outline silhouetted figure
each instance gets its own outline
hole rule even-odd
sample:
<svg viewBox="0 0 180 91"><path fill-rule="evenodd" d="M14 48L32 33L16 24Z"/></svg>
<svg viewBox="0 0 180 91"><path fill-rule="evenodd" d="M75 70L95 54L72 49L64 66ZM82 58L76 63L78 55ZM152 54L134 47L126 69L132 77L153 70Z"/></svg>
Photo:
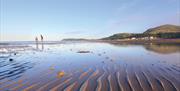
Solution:
<svg viewBox="0 0 180 91"><path fill-rule="evenodd" d="M43 37L44 36L40 35L41 38L42 50L44 49L43 38Z"/></svg>
<svg viewBox="0 0 180 91"><path fill-rule="evenodd" d="M43 36L41 35L40 35L42 43L43 41Z"/></svg>
<svg viewBox="0 0 180 91"><path fill-rule="evenodd" d="M38 39L39 38L35 37L36 45L36 49L38 49Z"/></svg>

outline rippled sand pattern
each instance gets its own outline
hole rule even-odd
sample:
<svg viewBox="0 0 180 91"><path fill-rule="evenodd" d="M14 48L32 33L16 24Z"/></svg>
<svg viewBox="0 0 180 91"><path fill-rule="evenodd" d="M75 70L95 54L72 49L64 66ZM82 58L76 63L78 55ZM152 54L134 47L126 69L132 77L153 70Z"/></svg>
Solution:
<svg viewBox="0 0 180 91"><path fill-rule="evenodd" d="M129 67L130 65L118 65L114 64L114 66L109 68L106 66L101 67L103 68L96 67L98 68L88 68L82 72L75 72L71 74L67 74L67 75L61 78L57 79L45 79L52 75L50 74L43 73L41 74L45 74L40 77L37 77L38 79L30 83L25 80L27 79L22 79L16 82L10 83L6 85L2 85L9 82L8 81L2 82L1 81L1 86L0 90L2 91L9 90L7 89L14 91L22 91L20 90L27 91L35 91L33 90L42 91L63 91L61 90L70 91L80 91L78 90L85 91L179 91L180 89L180 76L179 78L180 73L178 68L171 69L170 67L167 71L165 67L161 67L151 66L147 68L148 67L141 66L141 65L135 68L134 66ZM116 67L118 68L113 68Z"/></svg>
<svg viewBox="0 0 180 91"><path fill-rule="evenodd" d="M74 68L74 70L71 66L69 69L63 69L53 68L49 66L47 66L45 70L42 70L36 74L29 76L22 75L22 76L15 80L10 80L7 78L12 76L10 75L15 75L22 72L23 71L32 67L34 67L29 63L15 63L11 65L15 65L13 69L14 70L8 70L0 71L0 91L180 91L180 67L176 65L174 65L163 63L136 63L124 61L119 61L111 57L107 57L103 52L100 56L99 53L93 52L89 54L82 54L82 55L94 55L100 58L105 59L95 65L81 65L81 67ZM57 77L58 73L58 70L63 70L64 74L62 77ZM2 66L4 66L9 63L2 63L5 61L1 61ZM81 55L80 53L76 55ZM55 66L57 65L59 64L55 64Z"/></svg>

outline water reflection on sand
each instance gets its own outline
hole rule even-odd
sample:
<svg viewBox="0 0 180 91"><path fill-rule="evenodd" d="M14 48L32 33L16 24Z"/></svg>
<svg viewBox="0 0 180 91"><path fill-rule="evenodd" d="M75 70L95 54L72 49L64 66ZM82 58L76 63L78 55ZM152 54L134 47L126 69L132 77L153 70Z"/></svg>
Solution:
<svg viewBox="0 0 180 91"><path fill-rule="evenodd" d="M152 51L160 54L166 54L174 53L178 52L176 53L180 52L180 45L178 44L152 44L150 45L144 45L144 46L148 51Z"/></svg>
<svg viewBox="0 0 180 91"><path fill-rule="evenodd" d="M68 90L73 91L77 91L81 90L84 91L121 91L119 90L126 91L153 91L164 91L162 90L173 91L180 90L180 55L180 46L176 44L174 45L157 45L153 44L149 45L129 45L101 43L90 43L86 42L84 43L68 43L48 44L44 44L43 49L36 49L36 45L30 43L28 46L14 47L6 47L1 46L0 65L0 90L21 90L56 91ZM7 53L10 56L6 56ZM14 59L11 61L8 59ZM21 48L21 50L17 48ZM16 53L16 55L13 54Z"/></svg>

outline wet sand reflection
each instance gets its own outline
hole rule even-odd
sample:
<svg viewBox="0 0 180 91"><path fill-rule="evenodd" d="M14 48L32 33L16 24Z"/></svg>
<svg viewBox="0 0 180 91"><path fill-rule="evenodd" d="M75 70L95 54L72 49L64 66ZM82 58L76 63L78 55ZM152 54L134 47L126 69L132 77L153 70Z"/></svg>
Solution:
<svg viewBox="0 0 180 91"><path fill-rule="evenodd" d="M180 91L180 63L176 63L178 60L179 46L172 46L164 45L166 46L150 45L141 45L131 46L115 45L103 43L92 43L62 44L58 44L50 45L42 43L42 52L34 50L26 50L10 57L14 59L13 61L8 61L9 58L5 59L1 58L0 65L0 90L4 91L8 90L23 91L60 91L64 90L69 91ZM168 61L164 62L164 57L173 59ZM161 52L167 49L167 53ZM44 46L48 49L44 49L43 45ZM147 53L151 52L151 55Z"/></svg>

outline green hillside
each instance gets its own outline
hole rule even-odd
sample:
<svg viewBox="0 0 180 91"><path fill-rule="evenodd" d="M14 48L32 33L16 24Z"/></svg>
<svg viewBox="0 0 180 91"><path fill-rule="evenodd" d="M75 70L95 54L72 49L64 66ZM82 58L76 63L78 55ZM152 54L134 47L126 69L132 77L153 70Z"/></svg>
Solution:
<svg viewBox="0 0 180 91"><path fill-rule="evenodd" d="M117 39L121 39L128 38L137 34L132 33L117 33L119 34L115 34L111 36L104 38L102 39L111 39L109 40Z"/></svg>
<svg viewBox="0 0 180 91"><path fill-rule="evenodd" d="M180 33L180 26L175 25L171 25L167 24L168 25L164 25L153 28L151 28L144 32L144 34L152 34L165 33Z"/></svg>
<svg viewBox="0 0 180 91"><path fill-rule="evenodd" d="M180 26L175 25L171 25L168 24L160 26L153 28L151 28L146 31L143 33L121 33L115 34L111 36L105 38L101 38L105 40L110 40L123 39L135 37L136 38L150 37L151 36L158 38L180 38Z"/></svg>

